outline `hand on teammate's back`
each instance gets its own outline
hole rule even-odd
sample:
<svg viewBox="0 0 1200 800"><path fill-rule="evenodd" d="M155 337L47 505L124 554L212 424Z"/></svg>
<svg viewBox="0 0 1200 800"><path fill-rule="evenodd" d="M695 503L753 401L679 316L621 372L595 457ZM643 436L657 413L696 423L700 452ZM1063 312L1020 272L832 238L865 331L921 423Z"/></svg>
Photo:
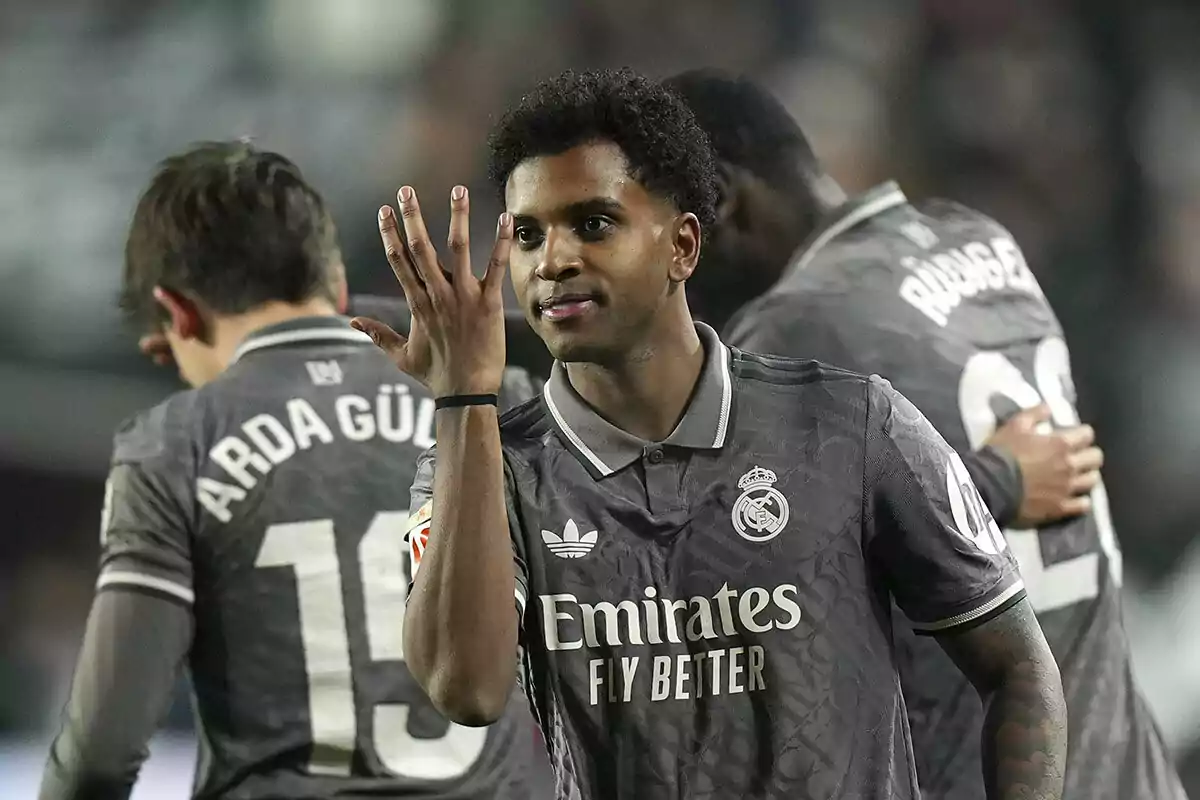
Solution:
<svg viewBox="0 0 1200 800"><path fill-rule="evenodd" d="M466 188L458 185L451 193L451 216L448 240L449 270L444 269L426 231L415 192L409 187L401 187L398 197L404 232L400 232L395 211L388 205L380 209L378 221L385 252L412 311L412 325L407 339L382 322L357 316L351 325L369 334L399 368L428 387L435 396L498 393L506 361L502 283L512 243L512 222L508 214L501 215L491 256L483 279L476 279L471 271L469 236L469 201Z"/></svg>
<svg viewBox="0 0 1200 800"><path fill-rule="evenodd" d="M1038 430L1051 416L1046 405L1018 412L1011 418L988 440L987 445L1004 451L1015 458L1020 467L1023 486L1023 499L1013 527L1030 528L1089 512L1091 505L1089 494L1099 481L1103 457L1102 450L1094 445L1094 431L1088 424L1045 432Z"/></svg>

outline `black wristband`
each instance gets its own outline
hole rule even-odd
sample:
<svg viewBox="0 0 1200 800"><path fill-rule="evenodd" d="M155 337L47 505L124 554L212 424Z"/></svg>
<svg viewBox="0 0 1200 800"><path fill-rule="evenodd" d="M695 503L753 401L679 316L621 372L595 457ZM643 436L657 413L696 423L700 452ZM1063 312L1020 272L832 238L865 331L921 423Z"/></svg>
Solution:
<svg viewBox="0 0 1200 800"><path fill-rule="evenodd" d="M498 394L463 394L461 395L451 395L435 398L435 409L453 408L476 405L489 405L498 406Z"/></svg>

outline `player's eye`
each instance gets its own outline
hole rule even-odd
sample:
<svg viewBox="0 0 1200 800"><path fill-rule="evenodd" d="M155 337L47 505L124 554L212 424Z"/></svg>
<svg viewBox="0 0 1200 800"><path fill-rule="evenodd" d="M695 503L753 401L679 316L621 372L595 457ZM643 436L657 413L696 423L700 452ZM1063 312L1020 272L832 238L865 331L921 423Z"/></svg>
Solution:
<svg viewBox="0 0 1200 800"><path fill-rule="evenodd" d="M593 215L583 219L579 226L579 231L584 238L589 238L594 239L600 237L608 231L614 223L606 217L597 215Z"/></svg>
<svg viewBox="0 0 1200 800"><path fill-rule="evenodd" d="M540 230L532 226L526 225L515 228L514 235L520 247L526 250L535 249L541 242L544 237Z"/></svg>

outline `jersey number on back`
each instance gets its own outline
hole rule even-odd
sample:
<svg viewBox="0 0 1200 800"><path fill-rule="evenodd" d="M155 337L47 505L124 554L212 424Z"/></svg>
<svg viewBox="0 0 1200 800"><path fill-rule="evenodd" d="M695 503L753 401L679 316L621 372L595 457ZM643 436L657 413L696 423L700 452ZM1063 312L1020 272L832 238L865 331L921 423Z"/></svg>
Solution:
<svg viewBox="0 0 1200 800"><path fill-rule="evenodd" d="M1050 408L1053 422L1060 427L1078 426L1080 418L1065 389L1071 382L1068 350L1065 341L1058 337L1048 337L1036 346L1033 369L1035 385L1031 385L1011 361L999 352L978 352L967 361L959 386L959 402L964 424L972 449L979 449L996 430L999 422L991 405L993 396L1002 395L1022 409L1035 407L1043 402ZM1100 575L1099 553L1091 552L1051 565L1044 564L1037 530L1009 530L1005 532L1019 565L1032 607L1038 612L1044 612L1092 599L1098 595ZM1105 488L1102 481L1091 493L1092 515L1097 527L1100 547L1107 559L1112 581L1119 586L1122 572L1122 557L1118 548Z"/></svg>
<svg viewBox="0 0 1200 800"><path fill-rule="evenodd" d="M357 724L341 574L332 519L270 525L255 564L259 567L292 567L295 571L301 632L307 677L313 748L310 772L323 775L350 776ZM403 661L403 627L408 581L403 559L406 512L379 512L360 541L358 554L363 586L367 635L372 661ZM482 753L487 733L485 728L468 728L450 722L446 735L437 739L416 739L408 733L409 707L401 702L375 705L371 727L373 749L386 769L399 776L423 780L448 780L465 774Z"/></svg>

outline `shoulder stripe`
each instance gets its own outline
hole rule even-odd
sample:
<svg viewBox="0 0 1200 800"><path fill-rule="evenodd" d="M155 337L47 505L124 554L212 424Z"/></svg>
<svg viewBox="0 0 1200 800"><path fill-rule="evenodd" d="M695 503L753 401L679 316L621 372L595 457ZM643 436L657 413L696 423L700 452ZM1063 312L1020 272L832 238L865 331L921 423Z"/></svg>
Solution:
<svg viewBox="0 0 1200 800"><path fill-rule="evenodd" d="M865 382L868 376L812 359L806 358L795 358L743 351L739 349L735 351L734 373L740 378L745 378L768 383L788 385L800 385L816 382L848 380L858 382Z"/></svg>
<svg viewBox="0 0 1200 800"><path fill-rule="evenodd" d="M121 585L136 586L155 590L168 594L189 604L194 603L194 592L189 588L170 580L132 572L109 572L101 575L97 583L97 589Z"/></svg>

